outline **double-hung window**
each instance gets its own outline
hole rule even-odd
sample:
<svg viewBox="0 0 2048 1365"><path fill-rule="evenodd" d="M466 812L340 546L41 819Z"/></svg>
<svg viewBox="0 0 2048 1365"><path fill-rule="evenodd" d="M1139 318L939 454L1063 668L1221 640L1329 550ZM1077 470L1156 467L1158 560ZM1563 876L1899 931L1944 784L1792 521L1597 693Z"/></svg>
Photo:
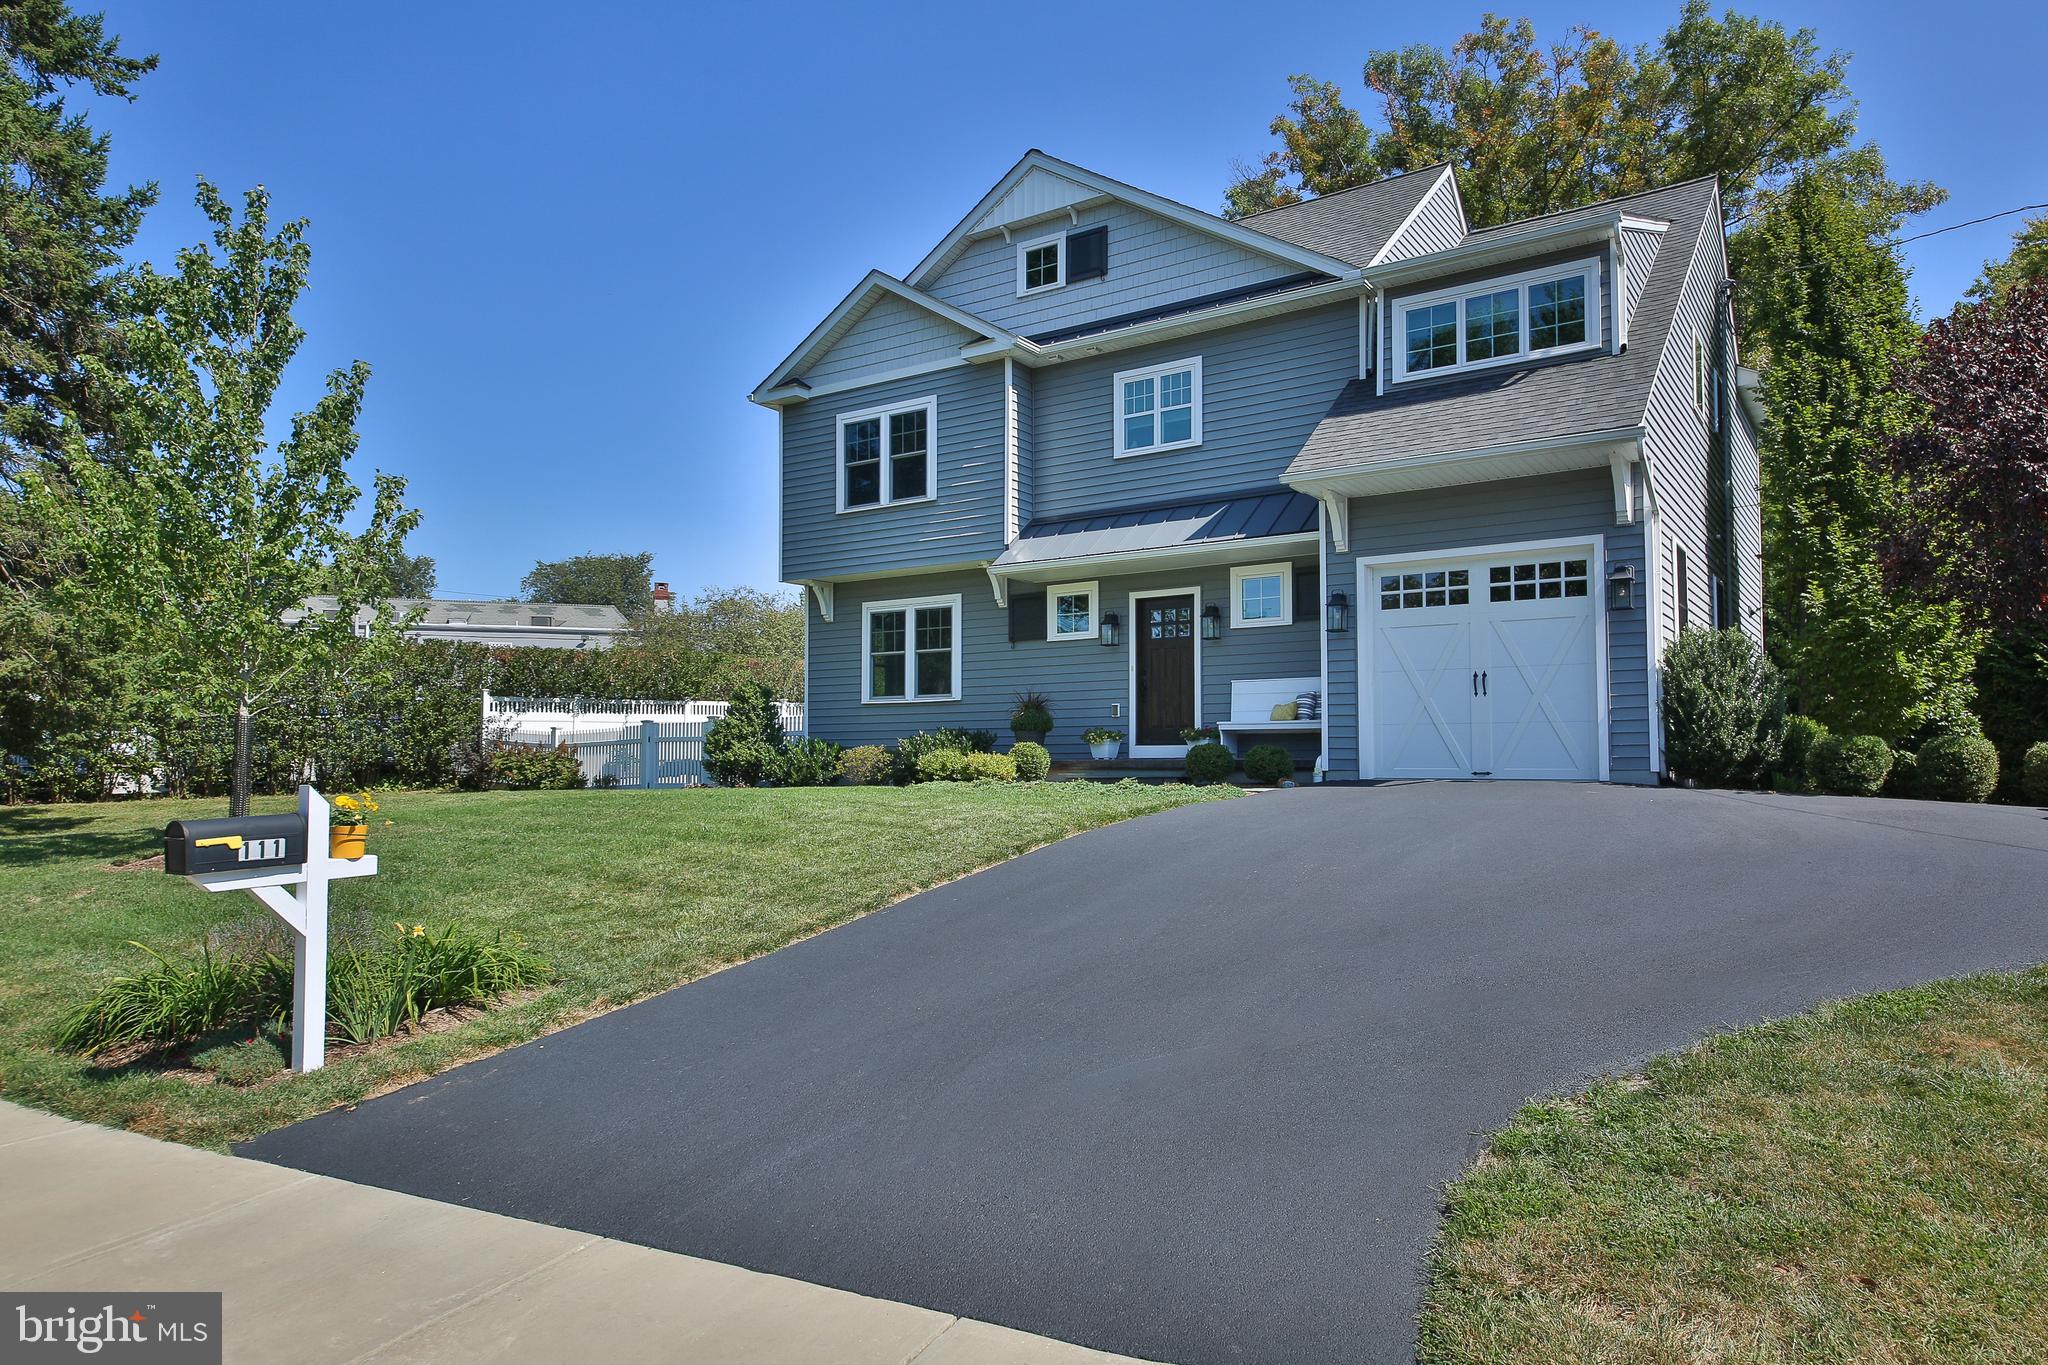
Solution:
<svg viewBox="0 0 2048 1365"><path fill-rule="evenodd" d="M959 595L868 603L863 610L863 702L958 701L960 694Z"/></svg>
<svg viewBox="0 0 2048 1365"><path fill-rule="evenodd" d="M1113 379L1115 430L1114 455L1120 457L1198 446L1202 438L1202 363L1199 357L1144 369L1118 372Z"/></svg>
<svg viewBox="0 0 2048 1365"><path fill-rule="evenodd" d="M1584 261L1403 300L1398 303L1396 379L1493 365L1596 346L1601 342L1597 311L1598 261Z"/></svg>
<svg viewBox="0 0 2048 1365"><path fill-rule="evenodd" d="M837 418L838 484L839 510L846 511L927 500L933 496L932 458L936 428L936 397L925 397L906 404L842 414Z"/></svg>
<svg viewBox="0 0 2048 1365"><path fill-rule="evenodd" d="M1230 574L1232 591L1231 624L1232 628L1249 628L1290 625L1293 617L1293 572L1290 564L1279 563L1233 567Z"/></svg>
<svg viewBox="0 0 2048 1365"><path fill-rule="evenodd" d="M1066 281L1065 260L1065 235L1061 234L1019 243L1016 249L1017 265L1016 293L1019 297L1060 288Z"/></svg>
<svg viewBox="0 0 2048 1365"><path fill-rule="evenodd" d="M1054 584L1047 589L1047 638L1051 640L1095 639L1098 626L1097 610L1098 586L1096 582Z"/></svg>

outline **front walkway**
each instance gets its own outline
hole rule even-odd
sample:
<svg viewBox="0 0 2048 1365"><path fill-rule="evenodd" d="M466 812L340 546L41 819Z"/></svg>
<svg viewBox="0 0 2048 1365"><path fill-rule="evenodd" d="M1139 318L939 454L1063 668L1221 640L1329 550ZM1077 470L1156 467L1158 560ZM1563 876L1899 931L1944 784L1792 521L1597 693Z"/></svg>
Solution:
<svg viewBox="0 0 2048 1365"><path fill-rule="evenodd" d="M514 1362L680 1360L759 1363L832 1361L858 1365L1106 1365L1121 1358L934 1311L78 1123L0 1101L0 1200L10 1231L0 1242L0 1282L15 1290L223 1291L226 1361Z"/></svg>

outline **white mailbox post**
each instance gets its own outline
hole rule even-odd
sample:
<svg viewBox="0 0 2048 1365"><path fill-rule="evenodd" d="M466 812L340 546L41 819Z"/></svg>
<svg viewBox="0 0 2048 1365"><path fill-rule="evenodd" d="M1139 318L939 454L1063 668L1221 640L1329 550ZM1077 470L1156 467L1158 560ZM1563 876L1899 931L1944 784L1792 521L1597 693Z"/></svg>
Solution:
<svg viewBox="0 0 2048 1365"><path fill-rule="evenodd" d="M336 859L329 855L329 802L309 784L299 787L299 811L306 828L306 860L302 865L191 873L186 879L210 892L246 890L290 927L294 940L294 990L291 1067L298 1072L311 1072L324 1064L328 943L328 888L331 881L376 875L378 858Z"/></svg>

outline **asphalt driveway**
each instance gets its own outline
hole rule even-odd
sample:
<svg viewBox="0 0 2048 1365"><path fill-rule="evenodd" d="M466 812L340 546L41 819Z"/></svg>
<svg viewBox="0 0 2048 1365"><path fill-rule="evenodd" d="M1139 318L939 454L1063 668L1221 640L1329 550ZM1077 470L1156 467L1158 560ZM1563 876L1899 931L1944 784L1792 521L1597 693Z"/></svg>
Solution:
<svg viewBox="0 0 2048 1365"><path fill-rule="evenodd" d="M2048 817L2038 810L1561 785L1419 784L1299 790L1177 810L1079 836L743 966L374 1101L278 1131L239 1150L293 1166L855 1290L1156 1360L1308 1362L1406 1358L1440 1191L1521 1101L1728 1027L1794 1012L1831 997L2048 958Z"/></svg>

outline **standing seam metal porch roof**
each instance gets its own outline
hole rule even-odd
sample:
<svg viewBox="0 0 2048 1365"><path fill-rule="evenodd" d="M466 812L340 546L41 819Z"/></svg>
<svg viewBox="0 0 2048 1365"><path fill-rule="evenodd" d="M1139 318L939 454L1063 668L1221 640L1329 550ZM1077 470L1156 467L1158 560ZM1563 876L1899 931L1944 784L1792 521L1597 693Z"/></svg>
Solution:
<svg viewBox="0 0 2048 1365"><path fill-rule="evenodd" d="M1317 504L1312 498L1288 489L1233 494L1196 501L1107 511L1069 518L1035 521L991 564L994 569L1013 568L1064 560L1143 551L1198 548L1232 541L1313 533L1317 524Z"/></svg>

